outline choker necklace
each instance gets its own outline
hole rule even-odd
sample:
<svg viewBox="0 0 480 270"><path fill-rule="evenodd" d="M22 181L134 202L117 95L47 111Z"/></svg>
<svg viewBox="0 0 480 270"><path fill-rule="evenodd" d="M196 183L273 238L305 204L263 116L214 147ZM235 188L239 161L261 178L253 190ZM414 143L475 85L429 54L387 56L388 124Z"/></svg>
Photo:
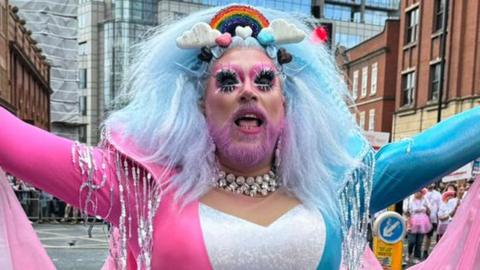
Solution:
<svg viewBox="0 0 480 270"><path fill-rule="evenodd" d="M257 195L266 196L271 193L278 189L279 185L277 176L272 170L267 174L262 175L253 177L253 176L248 177L244 176L236 176L230 173L228 174L223 171L219 171L217 176L216 183L216 187L227 191L245 195L253 197Z"/></svg>

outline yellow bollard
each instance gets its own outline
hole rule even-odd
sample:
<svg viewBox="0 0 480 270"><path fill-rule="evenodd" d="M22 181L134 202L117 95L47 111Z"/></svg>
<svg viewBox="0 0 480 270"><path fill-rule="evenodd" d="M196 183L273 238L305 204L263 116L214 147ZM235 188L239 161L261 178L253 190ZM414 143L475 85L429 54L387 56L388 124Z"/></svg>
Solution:
<svg viewBox="0 0 480 270"><path fill-rule="evenodd" d="M374 223L372 232L374 236L373 249L375 255L385 270L402 270L403 241L406 231L406 226L405 221L402 216L395 212L389 211L378 216Z"/></svg>

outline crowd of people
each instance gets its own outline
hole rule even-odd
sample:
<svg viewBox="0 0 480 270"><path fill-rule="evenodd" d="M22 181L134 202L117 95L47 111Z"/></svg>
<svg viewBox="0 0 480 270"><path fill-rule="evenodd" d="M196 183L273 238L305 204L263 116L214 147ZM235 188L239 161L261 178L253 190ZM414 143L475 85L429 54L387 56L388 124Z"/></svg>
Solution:
<svg viewBox="0 0 480 270"><path fill-rule="evenodd" d="M11 187L14 191L17 198L21 204L27 216L32 222L41 223L68 223L75 224L83 222L80 213L79 215L79 210L67 204L48 193L37 189L19 179L7 174L7 178Z"/></svg>
<svg viewBox="0 0 480 270"><path fill-rule="evenodd" d="M413 194L403 201L403 213L406 220L407 228L407 251L405 255L405 262L408 264L415 264L427 258L431 249L432 244L438 242L445 232L455 213L462 201L465 197L472 182L468 181L460 184L456 183L441 183L433 184Z"/></svg>

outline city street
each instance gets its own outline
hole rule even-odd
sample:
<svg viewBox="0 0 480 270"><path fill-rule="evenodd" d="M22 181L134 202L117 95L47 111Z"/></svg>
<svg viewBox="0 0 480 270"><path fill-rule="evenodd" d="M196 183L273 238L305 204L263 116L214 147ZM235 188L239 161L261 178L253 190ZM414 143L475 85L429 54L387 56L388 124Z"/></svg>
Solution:
<svg viewBox="0 0 480 270"><path fill-rule="evenodd" d="M106 225L98 224L93 227L92 238L88 238L88 227L83 225L57 224L33 224L33 226L53 262L58 270L100 270L108 254L108 235ZM404 252L408 251L405 240Z"/></svg>
<svg viewBox="0 0 480 270"><path fill-rule="evenodd" d="M101 268L108 254L108 234L106 225L98 224L93 227L92 238L88 238L88 227L83 225L57 224L34 224L34 227L41 241L58 270L97 270Z"/></svg>

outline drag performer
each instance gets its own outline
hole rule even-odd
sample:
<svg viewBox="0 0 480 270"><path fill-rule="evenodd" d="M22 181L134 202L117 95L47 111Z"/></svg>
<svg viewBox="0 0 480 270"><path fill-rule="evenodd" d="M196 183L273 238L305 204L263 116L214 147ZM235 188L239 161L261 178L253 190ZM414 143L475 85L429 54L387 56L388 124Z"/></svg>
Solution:
<svg viewBox="0 0 480 270"><path fill-rule="evenodd" d="M58 137L23 123L4 110L0 110L0 167L91 215L98 215L111 222L116 229L111 254L105 268L126 269L339 269L342 259L346 269L358 269L364 249L368 215L398 201L436 179L480 156L480 109L475 109L451 118L414 138L385 146L375 156L348 109L348 90L331 56L322 45L312 41L309 35L312 31L299 20L285 13L268 10L260 11L247 6L233 5L220 10L216 8L192 15L174 24L160 29L137 47L137 52L124 84L126 106L111 114L104 124L103 140L100 146L93 148Z"/></svg>

